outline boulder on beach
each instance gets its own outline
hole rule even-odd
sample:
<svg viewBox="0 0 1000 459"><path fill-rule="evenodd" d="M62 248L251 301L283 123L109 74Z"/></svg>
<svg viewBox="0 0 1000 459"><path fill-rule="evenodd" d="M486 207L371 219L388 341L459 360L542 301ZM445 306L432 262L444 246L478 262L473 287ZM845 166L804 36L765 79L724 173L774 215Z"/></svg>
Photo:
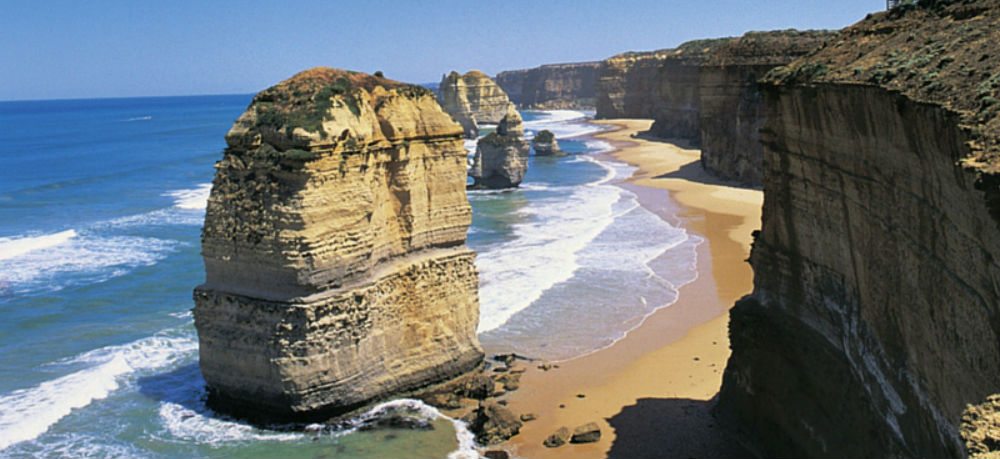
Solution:
<svg viewBox="0 0 1000 459"><path fill-rule="evenodd" d="M570 439L571 433L567 427L560 427L559 429L544 440L543 444L545 447L552 448L559 447L567 443Z"/></svg>
<svg viewBox="0 0 1000 459"><path fill-rule="evenodd" d="M470 430L475 434L477 442L484 445L493 445L501 443L518 434L523 424L515 414L499 403L488 401L480 404L478 408L462 418L468 425Z"/></svg>
<svg viewBox="0 0 1000 459"><path fill-rule="evenodd" d="M601 430L597 423L591 422L575 428L570 441L572 443L590 443L598 441L601 437Z"/></svg>

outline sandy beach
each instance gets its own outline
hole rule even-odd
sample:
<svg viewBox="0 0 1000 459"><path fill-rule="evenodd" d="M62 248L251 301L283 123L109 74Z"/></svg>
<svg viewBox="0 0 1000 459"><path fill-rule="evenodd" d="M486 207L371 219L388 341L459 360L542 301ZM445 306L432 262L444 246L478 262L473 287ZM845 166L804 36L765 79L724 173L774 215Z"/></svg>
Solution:
<svg viewBox="0 0 1000 459"><path fill-rule="evenodd" d="M535 459L548 457L611 458L738 456L746 453L716 430L708 411L721 383L722 372L729 354L727 330L729 308L752 289L752 272L747 262L753 232L760 224L762 193L758 190L736 187L708 176L699 164L699 151L657 140L632 137L650 128L650 120L611 120L598 122L617 128L597 136L617 147L611 156L639 168L625 186L639 195L642 205L705 240L698 248L698 279L682 288L677 302L652 314L642 325L609 348L562 364L546 372L533 367L523 376L521 388L508 397L512 410L536 415L507 446L516 456ZM542 446L544 439L563 425L571 429L589 422L597 422L602 431L601 441L589 444L569 444L553 449Z"/></svg>

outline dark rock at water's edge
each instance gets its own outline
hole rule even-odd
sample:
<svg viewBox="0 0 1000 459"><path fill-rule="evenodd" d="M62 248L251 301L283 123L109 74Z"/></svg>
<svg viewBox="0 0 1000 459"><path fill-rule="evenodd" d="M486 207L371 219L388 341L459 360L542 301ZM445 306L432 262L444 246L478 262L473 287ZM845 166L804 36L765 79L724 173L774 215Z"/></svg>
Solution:
<svg viewBox="0 0 1000 459"><path fill-rule="evenodd" d="M770 72L763 82L765 121L762 131L764 204L762 226L753 246L754 291L731 311L730 326L732 354L725 372L716 414L768 457L963 457L998 449L996 442L984 441L990 426L973 421L986 411L973 409L1000 391L1000 195L1000 61L995 43L1000 42L1000 0L926 1L873 15L846 30L810 56Z"/></svg>
<svg viewBox="0 0 1000 459"><path fill-rule="evenodd" d="M532 140L532 147L535 151L535 156L560 156L564 154L560 148L557 140L552 132L547 130L542 130L535 134L534 138Z"/></svg>
<svg viewBox="0 0 1000 459"><path fill-rule="evenodd" d="M194 291L194 319L199 338L199 361L213 409L258 421L319 421L351 412L398 394L460 375L476 367L484 357L474 330L478 321L477 277L473 254L464 244L472 213L465 192L465 156L461 130L426 88L350 71L316 67L260 92L226 135L227 147L217 166L201 239L207 280Z"/></svg>
<svg viewBox="0 0 1000 459"><path fill-rule="evenodd" d="M508 408L496 402L489 401L480 403L478 408L462 419L468 424L470 431L475 432L477 443L485 445L495 445L507 440L518 434L523 424Z"/></svg>
<svg viewBox="0 0 1000 459"><path fill-rule="evenodd" d="M513 102L522 108L541 109L593 109L595 102L597 76L601 62L582 62L580 63L550 64L530 69L516 70L500 72L496 77L497 84L503 88Z"/></svg>
<svg viewBox="0 0 1000 459"><path fill-rule="evenodd" d="M484 453L484 457L487 459L509 459L510 455L507 451L501 450L491 450Z"/></svg>
<svg viewBox="0 0 1000 459"><path fill-rule="evenodd" d="M522 120L517 110L510 106L507 113L500 122L495 132L489 134L478 141L472 167L469 171L469 175L473 180L472 189L501 189L518 187L527 172L530 148L525 140Z"/></svg>
<svg viewBox="0 0 1000 459"><path fill-rule="evenodd" d="M487 446L499 444L518 434L523 423L535 419L533 414L518 414L508 409L505 395L519 388L519 382L525 368L516 361L523 359L513 354L494 356L493 362L488 362L480 369L445 383L437 385L414 395L430 405L449 411L449 414L463 420L474 435L478 444Z"/></svg>

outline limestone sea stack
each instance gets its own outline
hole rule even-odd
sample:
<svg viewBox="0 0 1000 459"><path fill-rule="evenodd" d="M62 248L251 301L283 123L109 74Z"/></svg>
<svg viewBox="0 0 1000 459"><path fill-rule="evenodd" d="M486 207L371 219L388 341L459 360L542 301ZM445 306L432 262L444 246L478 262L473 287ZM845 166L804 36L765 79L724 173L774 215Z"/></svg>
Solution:
<svg viewBox="0 0 1000 459"><path fill-rule="evenodd" d="M535 156L556 156L564 154L561 150L557 141L553 133L548 130L542 130L535 134L534 138L532 140L532 146L535 151Z"/></svg>
<svg viewBox="0 0 1000 459"><path fill-rule="evenodd" d="M1000 389L1000 51L1000 0L922 1L874 14L841 32L822 48L789 65L772 70L762 81L766 116L760 135L763 145L763 218L750 255L755 290L732 310L729 329L732 351L719 397L718 418L745 433L763 457L964 457L968 454L998 456L1000 429L987 420Z"/></svg>
<svg viewBox="0 0 1000 459"><path fill-rule="evenodd" d="M530 149L528 143L523 139L524 132L522 120L518 112L511 105L495 131L484 137L478 141L472 167L469 172L469 176L473 178L472 188L483 189L500 189L518 187L527 172Z"/></svg>
<svg viewBox="0 0 1000 459"><path fill-rule="evenodd" d="M477 366L483 355L475 333L478 321L477 273L473 254L464 243L472 213L465 194L465 156L461 128L441 109L430 90L369 75L327 68L314 68L258 93L225 137L228 145L217 165L201 240L207 281L196 289L194 315L200 343L200 364L213 408L259 419L314 419L342 413L403 391L456 376Z"/></svg>
<svg viewBox="0 0 1000 459"><path fill-rule="evenodd" d="M497 124L508 112L513 105L507 95L489 76L478 70L472 70L463 75L453 71L443 77L439 87L439 98L442 106L463 128L467 138L477 138L479 126L483 124Z"/></svg>

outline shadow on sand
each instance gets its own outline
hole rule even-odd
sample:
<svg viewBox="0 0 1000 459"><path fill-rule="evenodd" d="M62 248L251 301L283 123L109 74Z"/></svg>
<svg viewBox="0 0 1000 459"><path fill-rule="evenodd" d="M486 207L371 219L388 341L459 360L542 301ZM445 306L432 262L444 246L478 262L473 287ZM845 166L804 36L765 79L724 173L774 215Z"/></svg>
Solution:
<svg viewBox="0 0 1000 459"><path fill-rule="evenodd" d="M710 412L717 400L667 399L644 398L625 408L607 421L614 428L616 437L608 454L608 459L697 458L754 458L753 454L727 435L718 425Z"/></svg>
<svg viewBox="0 0 1000 459"><path fill-rule="evenodd" d="M653 177L657 179L676 179L699 183L716 186L746 189L755 189L760 190L761 186L752 186L740 182L722 179L708 173L698 160L694 160L678 168L676 171ZM683 139L666 139L653 136L645 132L632 136L635 138L651 142L667 144L686 150L697 150L699 147Z"/></svg>

